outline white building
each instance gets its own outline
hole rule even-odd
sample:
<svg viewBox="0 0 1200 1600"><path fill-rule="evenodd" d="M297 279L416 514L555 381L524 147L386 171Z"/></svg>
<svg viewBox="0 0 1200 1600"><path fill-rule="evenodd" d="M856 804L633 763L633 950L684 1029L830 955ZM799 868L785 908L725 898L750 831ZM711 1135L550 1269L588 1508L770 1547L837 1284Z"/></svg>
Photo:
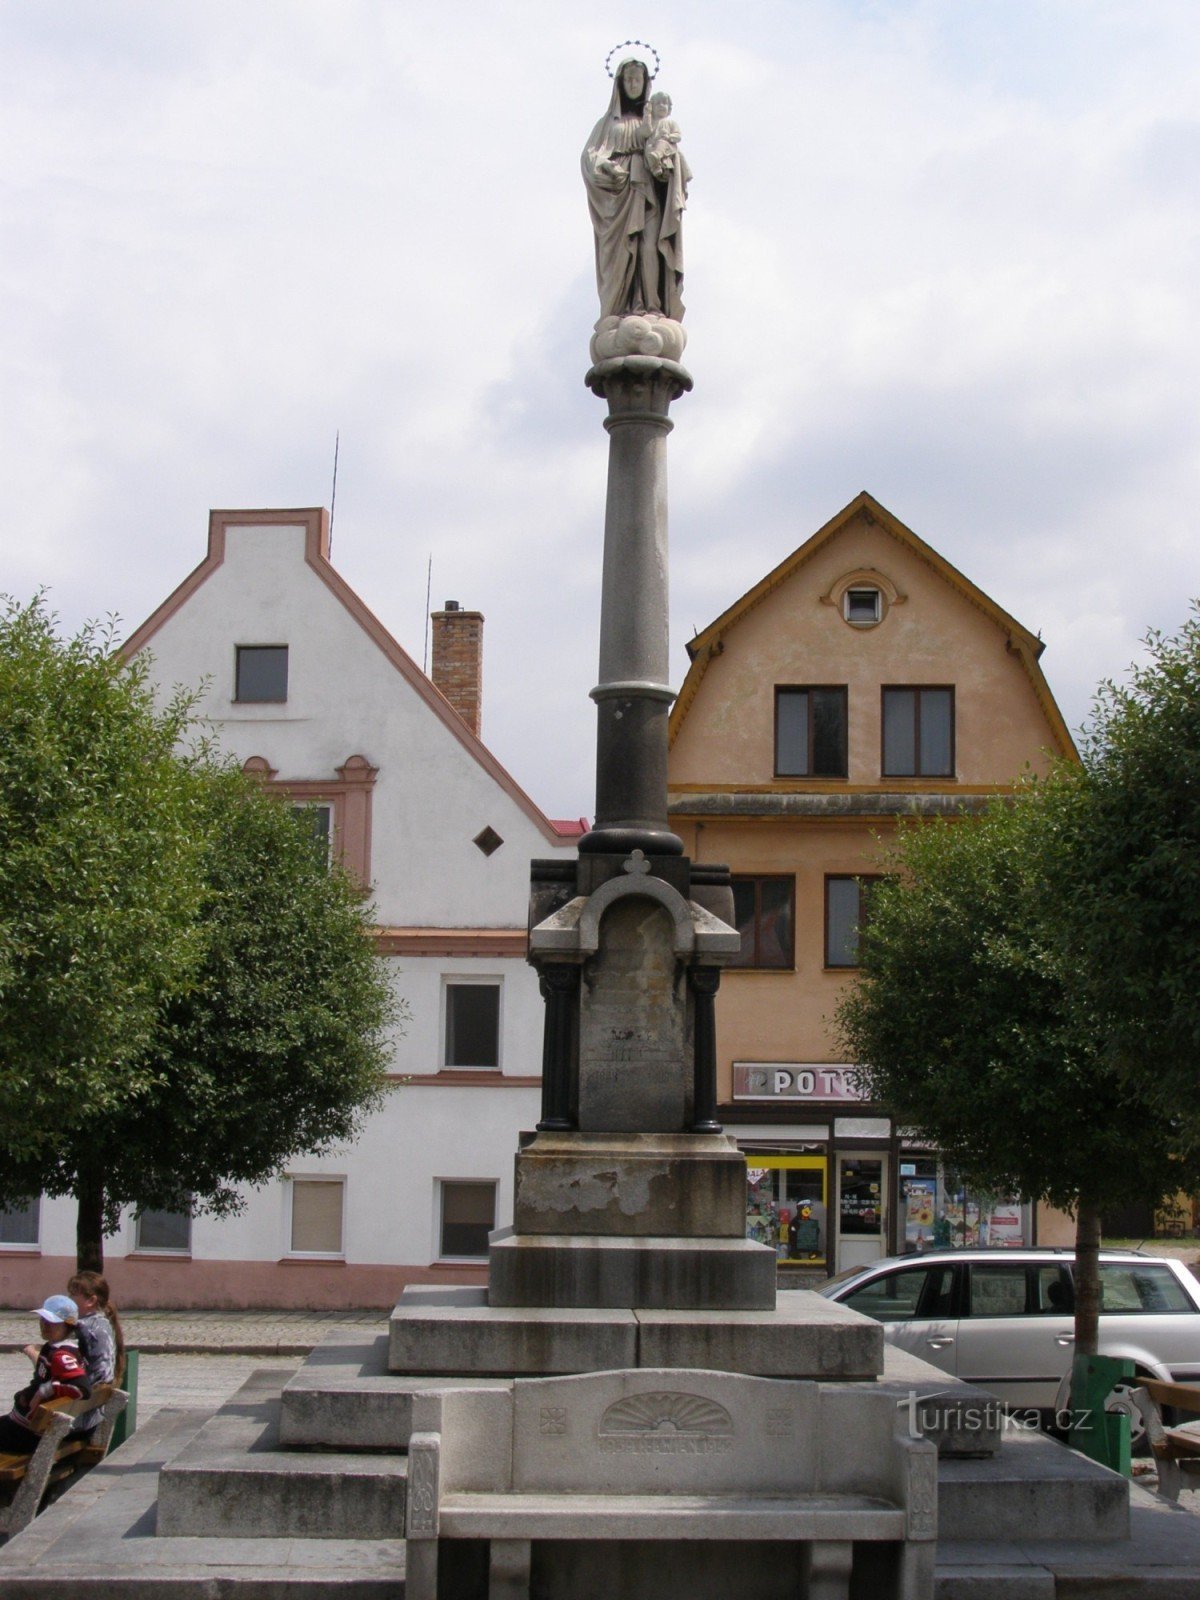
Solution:
<svg viewBox="0 0 1200 1600"><path fill-rule="evenodd" d="M130 638L127 653L150 650L161 686L206 684L200 709L229 753L312 810L312 822L347 868L371 888L380 927L377 941L412 1017L395 1040L388 1100L352 1147L295 1162L286 1179L247 1193L246 1210L231 1220L131 1214L105 1246L106 1271L118 1305L390 1306L408 1282L484 1282L487 1231L510 1221L516 1133L537 1123L540 1105L542 1005L535 975L524 959L530 858L573 855L582 823L554 823L543 815L478 739L482 617L449 605L434 617L433 681L428 679L330 565L324 510L212 512L207 557ZM44 1199L26 1215L3 1218L0 1260L5 1304L45 1292L74 1270L74 1202Z"/></svg>

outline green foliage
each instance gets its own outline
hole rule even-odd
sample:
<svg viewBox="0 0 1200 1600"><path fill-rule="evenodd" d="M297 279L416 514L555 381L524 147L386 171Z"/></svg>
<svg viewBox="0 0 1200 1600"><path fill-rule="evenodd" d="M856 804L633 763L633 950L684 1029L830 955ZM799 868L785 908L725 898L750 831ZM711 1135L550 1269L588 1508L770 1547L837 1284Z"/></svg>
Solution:
<svg viewBox="0 0 1200 1600"><path fill-rule="evenodd" d="M80 1115L105 1115L147 1080L144 1058L167 995L184 987L202 946L196 918L203 887L196 784L174 752L188 725L190 706L184 697L156 709L143 662L126 669L113 657L111 635L91 626L64 644L56 637L53 617L40 596L28 605L0 601L0 1057L1 1203L18 1199L16 1163L37 1162Z"/></svg>
<svg viewBox="0 0 1200 1600"><path fill-rule="evenodd" d="M344 872L327 866L288 806L202 746L183 759L174 752L189 732L190 704L185 698L156 711L142 660L124 667L95 629L61 644L40 600L26 609L10 606L0 630L0 993L0 1205L42 1190L80 1198L82 1248L99 1254L101 1215L110 1231L121 1206L228 1211L239 1205L235 1184L264 1182L295 1157L350 1138L384 1093L387 1030L402 1019L370 937L370 908Z"/></svg>
<svg viewBox="0 0 1200 1600"><path fill-rule="evenodd" d="M998 801L981 820L914 825L902 831L889 864L895 876L875 889L860 978L837 1014L849 1058L860 1063L866 1089L902 1126L919 1127L972 1182L1067 1209L1157 1197L1196 1180L1195 1161L1187 1160L1177 1121L1150 1102L1140 1084L1113 1071L1109 1036L1051 885L1067 874L1074 855L1084 787L1066 770L1048 783L1026 786L1011 803Z"/></svg>
<svg viewBox="0 0 1200 1600"><path fill-rule="evenodd" d="M1102 1018L1116 1062L1143 1093L1154 1095L1166 1112L1187 1114L1192 1140L1200 1140L1200 1112L1195 1091L1200 1050L1200 614L1195 612L1174 639L1153 632L1148 638L1148 661L1132 671L1127 685L1102 685L1082 752L1083 768L1074 799L1071 852L1058 861L1053 885L1097 1011Z"/></svg>

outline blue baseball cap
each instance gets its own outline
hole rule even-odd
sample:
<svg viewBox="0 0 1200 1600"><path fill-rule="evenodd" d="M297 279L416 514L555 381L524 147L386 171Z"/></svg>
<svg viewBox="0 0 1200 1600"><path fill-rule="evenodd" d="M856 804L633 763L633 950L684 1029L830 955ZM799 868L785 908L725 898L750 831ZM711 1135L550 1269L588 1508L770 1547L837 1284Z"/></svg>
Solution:
<svg viewBox="0 0 1200 1600"><path fill-rule="evenodd" d="M43 1306L35 1310L32 1314L50 1323L62 1324L78 1322L78 1308L75 1301L66 1295L53 1295L48 1297Z"/></svg>

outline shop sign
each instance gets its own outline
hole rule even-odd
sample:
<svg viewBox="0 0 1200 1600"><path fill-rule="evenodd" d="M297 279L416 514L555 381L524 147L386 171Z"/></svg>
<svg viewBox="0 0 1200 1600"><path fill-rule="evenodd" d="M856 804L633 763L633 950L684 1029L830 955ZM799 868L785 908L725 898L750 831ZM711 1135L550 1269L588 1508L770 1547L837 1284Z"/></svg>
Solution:
<svg viewBox="0 0 1200 1600"><path fill-rule="evenodd" d="M745 1062L733 1062L733 1099L761 1101L800 1100L831 1103L862 1102L865 1097L858 1088L853 1067L845 1065Z"/></svg>

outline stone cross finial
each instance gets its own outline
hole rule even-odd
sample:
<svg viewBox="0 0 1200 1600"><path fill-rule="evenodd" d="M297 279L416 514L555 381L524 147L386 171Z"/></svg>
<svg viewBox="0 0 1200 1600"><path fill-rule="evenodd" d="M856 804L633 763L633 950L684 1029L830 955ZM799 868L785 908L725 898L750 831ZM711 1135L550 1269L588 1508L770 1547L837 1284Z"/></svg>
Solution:
<svg viewBox="0 0 1200 1600"><path fill-rule="evenodd" d="M634 850L630 856L622 865L622 871L632 875L645 875L650 873L651 867L642 850L639 848Z"/></svg>

